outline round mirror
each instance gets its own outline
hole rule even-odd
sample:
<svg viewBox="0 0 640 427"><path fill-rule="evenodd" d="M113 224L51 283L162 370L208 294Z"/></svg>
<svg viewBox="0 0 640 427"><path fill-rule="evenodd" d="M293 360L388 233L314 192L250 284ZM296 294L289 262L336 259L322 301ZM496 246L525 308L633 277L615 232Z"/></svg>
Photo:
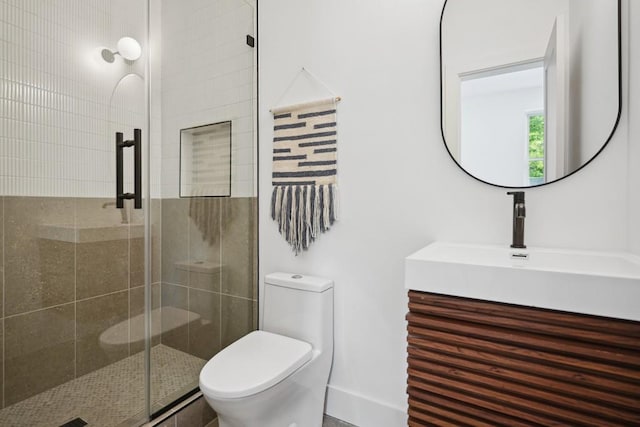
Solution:
<svg viewBox="0 0 640 427"><path fill-rule="evenodd" d="M440 29L442 134L450 155L463 170L478 180L501 187L520 188L548 184L570 175L586 165L600 152L612 136L621 115L620 0L446 0L443 8Z"/></svg>

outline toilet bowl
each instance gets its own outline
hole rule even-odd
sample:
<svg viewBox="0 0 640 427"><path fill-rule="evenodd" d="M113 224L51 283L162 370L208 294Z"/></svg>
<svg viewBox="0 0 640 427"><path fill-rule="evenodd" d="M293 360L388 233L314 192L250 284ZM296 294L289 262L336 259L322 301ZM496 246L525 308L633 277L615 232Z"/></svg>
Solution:
<svg viewBox="0 0 640 427"><path fill-rule="evenodd" d="M325 395L333 353L333 282L327 279L283 273L273 273L265 277L264 305L262 329L252 332L224 349L211 359L202 369L199 380L200 387L207 402L218 414L219 427L320 427L322 423Z"/></svg>

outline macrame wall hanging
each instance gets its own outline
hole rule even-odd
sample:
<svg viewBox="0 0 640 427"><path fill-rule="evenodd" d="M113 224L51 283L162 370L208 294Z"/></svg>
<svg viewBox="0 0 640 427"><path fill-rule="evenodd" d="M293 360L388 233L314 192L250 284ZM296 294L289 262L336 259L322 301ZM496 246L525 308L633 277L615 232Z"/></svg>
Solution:
<svg viewBox="0 0 640 427"><path fill-rule="evenodd" d="M336 105L340 98L333 96L331 98L272 109L274 124L271 217L278 225L281 234L291 246L296 255L303 250L307 250L313 241L332 226L337 217L337 132ZM304 68L302 71L315 78Z"/></svg>

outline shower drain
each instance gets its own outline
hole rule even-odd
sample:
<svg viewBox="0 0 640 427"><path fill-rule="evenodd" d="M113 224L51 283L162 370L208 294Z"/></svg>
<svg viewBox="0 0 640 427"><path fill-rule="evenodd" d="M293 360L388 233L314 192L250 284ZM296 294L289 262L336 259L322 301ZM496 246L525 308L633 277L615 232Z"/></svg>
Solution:
<svg viewBox="0 0 640 427"><path fill-rule="evenodd" d="M88 423L82 419L80 418L75 418L61 425L60 427L83 427L87 425Z"/></svg>

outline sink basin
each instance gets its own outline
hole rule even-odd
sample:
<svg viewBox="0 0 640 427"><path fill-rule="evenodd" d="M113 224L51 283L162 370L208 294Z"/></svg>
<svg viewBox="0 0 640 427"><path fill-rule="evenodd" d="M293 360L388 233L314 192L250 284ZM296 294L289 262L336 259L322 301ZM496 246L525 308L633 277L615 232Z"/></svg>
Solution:
<svg viewBox="0 0 640 427"><path fill-rule="evenodd" d="M508 247L434 242L405 259L405 287L413 290L573 312L640 321L640 257L626 253L600 252L540 248L514 249Z"/></svg>

